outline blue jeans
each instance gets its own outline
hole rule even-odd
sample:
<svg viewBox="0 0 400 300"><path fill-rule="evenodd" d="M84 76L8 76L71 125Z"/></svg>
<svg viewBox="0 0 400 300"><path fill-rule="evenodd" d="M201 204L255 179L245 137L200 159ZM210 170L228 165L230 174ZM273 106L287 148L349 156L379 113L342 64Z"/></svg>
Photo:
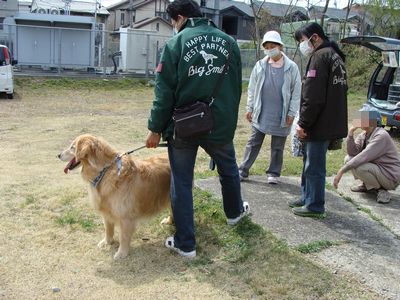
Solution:
<svg viewBox="0 0 400 300"><path fill-rule="evenodd" d="M203 148L213 159L217 167L222 190L224 212L227 218L235 218L239 216L243 209L243 204L241 196L240 182L234 147L232 142L225 145L218 145L196 140L191 141L176 139L170 139L168 142L168 150L171 169L171 195L173 215L176 227L176 232L174 236L174 246L184 251L191 251L195 249L194 215L192 187L193 183L194 167L199 146Z"/></svg>
<svg viewBox="0 0 400 300"><path fill-rule="evenodd" d="M324 213L325 209L324 205L325 203L325 190L326 168L326 154L329 143L329 141L307 141L305 145L303 160L303 168L301 180L301 188L302 194L301 199L308 210Z"/></svg>

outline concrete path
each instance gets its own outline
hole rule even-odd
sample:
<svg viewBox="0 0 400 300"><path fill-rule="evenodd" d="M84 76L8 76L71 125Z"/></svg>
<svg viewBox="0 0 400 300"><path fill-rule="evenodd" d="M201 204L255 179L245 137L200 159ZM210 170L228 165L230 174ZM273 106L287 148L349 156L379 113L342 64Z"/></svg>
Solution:
<svg viewBox="0 0 400 300"><path fill-rule="evenodd" d="M345 273L353 275L362 283L368 286L386 298L395 299L400 299L400 190L393 192L392 202L384 205L376 203L374 195L354 193L350 191L349 186L357 184L351 176L345 174L337 192L326 191L326 207L327 217L323 220L295 216L287 205L288 201L300 197L300 183L298 178L282 177L279 185L268 185L265 176L251 176L250 180L242 183L242 198L250 203L251 215L252 220L286 241L289 245L294 247L303 244L307 244L317 241L325 241L338 242L338 244L315 254L309 254L310 258L327 267L335 273ZM219 181L217 177L199 180L194 183L199 187L221 197ZM332 182L332 178L328 178L326 182Z"/></svg>

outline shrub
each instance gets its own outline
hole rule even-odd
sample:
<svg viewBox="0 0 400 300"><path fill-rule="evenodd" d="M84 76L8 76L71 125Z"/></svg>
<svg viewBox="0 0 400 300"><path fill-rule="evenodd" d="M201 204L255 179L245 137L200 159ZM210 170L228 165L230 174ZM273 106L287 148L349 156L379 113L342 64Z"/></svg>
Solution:
<svg viewBox="0 0 400 300"><path fill-rule="evenodd" d="M368 48L352 45L344 45L343 50L346 55L346 66L348 78L348 84L350 91L354 93L357 92L361 93L366 94L371 76L378 63L380 60L380 55L375 51L367 49Z"/></svg>

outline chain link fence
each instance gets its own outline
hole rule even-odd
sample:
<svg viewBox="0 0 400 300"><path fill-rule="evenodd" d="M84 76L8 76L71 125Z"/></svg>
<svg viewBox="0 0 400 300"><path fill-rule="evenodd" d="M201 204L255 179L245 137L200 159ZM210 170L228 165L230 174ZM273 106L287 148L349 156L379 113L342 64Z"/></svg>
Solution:
<svg viewBox="0 0 400 300"><path fill-rule="evenodd" d="M241 49L242 69L242 74L243 80L249 80L251 72L257 61L257 53L256 49ZM304 59L300 55L299 51L297 51L297 48L288 47L284 47L283 52L291 59L296 62L299 68L302 75L302 68L304 65ZM265 56L264 55L263 51L259 49L259 59Z"/></svg>
<svg viewBox="0 0 400 300"><path fill-rule="evenodd" d="M9 48L14 60L17 60L16 73L48 73L86 75L84 74L113 75L152 76L158 63L162 49L166 41L172 36L149 30L123 29L119 32L110 32L100 29L100 23L91 30L92 24L80 24L79 28L67 27L38 26L17 24L9 25L5 24L0 32L0 44L4 44Z"/></svg>
<svg viewBox="0 0 400 300"><path fill-rule="evenodd" d="M124 28L117 32L111 32L103 30L103 24L96 24L88 23L65 27L25 25L21 24L3 25L3 31L0 31L0 43L8 46L16 62L16 74L70 75L83 76L108 76L113 75L120 76L153 77L161 55L164 45L171 36L169 32ZM257 61L256 49L241 49L243 80L249 80L252 69ZM284 51L290 58L295 60L300 66L302 62L295 49L286 47ZM261 51L259 57L264 56Z"/></svg>

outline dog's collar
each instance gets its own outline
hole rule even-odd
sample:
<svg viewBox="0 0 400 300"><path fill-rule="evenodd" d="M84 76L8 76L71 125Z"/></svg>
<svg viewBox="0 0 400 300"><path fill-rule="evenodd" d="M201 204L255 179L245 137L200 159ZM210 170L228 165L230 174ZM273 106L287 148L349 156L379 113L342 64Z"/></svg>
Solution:
<svg viewBox="0 0 400 300"><path fill-rule="evenodd" d="M130 151L126 152L122 154L117 154L113 162L109 165L104 167L100 172L94 179L91 183L94 188L96 188L99 183L100 183L106 172L111 166L114 162L117 164L117 173L119 177L121 172L122 166L122 159L121 161L122 156L131 154L132 153L136 151L146 147L145 145L140 147L139 147ZM169 145L166 143L161 143L157 146L162 147L166 147Z"/></svg>
<svg viewBox="0 0 400 300"><path fill-rule="evenodd" d="M122 164L121 155L117 154L113 162L109 165L104 167L94 179L91 183L94 188L96 188L103 178L106 172L111 166L115 161L117 165L117 172L119 177L120 175Z"/></svg>

